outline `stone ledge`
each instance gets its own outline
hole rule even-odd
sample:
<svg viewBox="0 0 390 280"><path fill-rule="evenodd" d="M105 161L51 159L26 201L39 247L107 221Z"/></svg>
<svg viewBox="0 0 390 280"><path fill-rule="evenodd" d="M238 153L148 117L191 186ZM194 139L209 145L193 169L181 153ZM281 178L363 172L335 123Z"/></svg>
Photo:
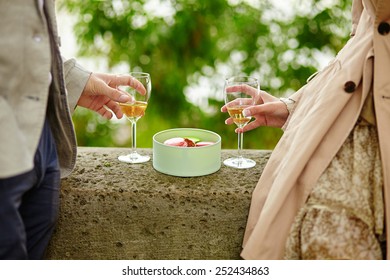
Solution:
<svg viewBox="0 0 390 280"><path fill-rule="evenodd" d="M271 151L251 150L242 151L244 155L257 161L257 165L253 169L239 170L222 166L218 172L203 177L181 178L162 174L153 169L152 162L136 165L117 162L118 155L126 153L129 149L117 148L84 148L80 147L75 170L68 178L62 180L60 217L47 254L47 259L89 259L93 260L138 259L149 260L158 259L165 260L176 259L239 259L243 235L252 192L269 157ZM222 160L234 155L236 150L222 150ZM140 149L142 153L152 155L152 149Z"/></svg>

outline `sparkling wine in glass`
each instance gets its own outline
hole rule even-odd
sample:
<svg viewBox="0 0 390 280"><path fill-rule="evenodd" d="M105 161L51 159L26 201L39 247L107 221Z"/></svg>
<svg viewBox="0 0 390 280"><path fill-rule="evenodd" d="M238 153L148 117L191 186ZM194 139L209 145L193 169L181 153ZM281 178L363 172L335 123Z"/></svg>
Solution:
<svg viewBox="0 0 390 280"><path fill-rule="evenodd" d="M126 103L118 103L122 111L126 117L131 123L132 151L127 155L122 155L118 157L119 161L129 163L141 163L146 162L150 160L149 156L140 155L136 150L136 130L137 122L140 118L144 116L148 103L151 93L151 81L150 74L141 72L131 72L130 75L137 80L142 83L146 90L146 92L144 95L139 92L133 88L129 86L120 86L119 89L127 93L132 96L132 100Z"/></svg>
<svg viewBox="0 0 390 280"><path fill-rule="evenodd" d="M260 85L258 79L248 76L234 76L225 80L224 91L224 99L227 110L234 123L236 124L238 128L242 128L250 122L251 117L245 117L242 112L247 107L255 105L259 97ZM226 166L243 169L254 167L257 164L254 160L242 157L243 141L243 133L239 132L238 135L238 153L237 157L225 159L224 163Z"/></svg>

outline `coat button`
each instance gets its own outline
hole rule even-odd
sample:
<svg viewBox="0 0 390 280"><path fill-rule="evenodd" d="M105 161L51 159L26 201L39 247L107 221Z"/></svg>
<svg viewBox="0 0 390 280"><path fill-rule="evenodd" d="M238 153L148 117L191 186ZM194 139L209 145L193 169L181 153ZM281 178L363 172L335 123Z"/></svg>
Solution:
<svg viewBox="0 0 390 280"><path fill-rule="evenodd" d="M390 24L386 22L381 22L378 26L378 32L382 35L387 35L390 31Z"/></svg>
<svg viewBox="0 0 390 280"><path fill-rule="evenodd" d="M344 91L348 93L352 93L354 92L356 88L356 84L352 81L349 81L345 83L344 86Z"/></svg>
<svg viewBox="0 0 390 280"><path fill-rule="evenodd" d="M36 34L33 36L33 40L38 43L40 43L42 41L42 37L40 35Z"/></svg>

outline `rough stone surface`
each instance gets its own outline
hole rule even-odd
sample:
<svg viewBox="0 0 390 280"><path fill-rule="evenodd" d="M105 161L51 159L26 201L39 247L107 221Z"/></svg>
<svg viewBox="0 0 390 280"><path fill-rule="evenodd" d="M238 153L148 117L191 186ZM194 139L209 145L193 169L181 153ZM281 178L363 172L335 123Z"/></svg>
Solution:
<svg viewBox="0 0 390 280"><path fill-rule="evenodd" d="M246 150L242 154L255 160L258 164L252 169L240 170L227 167L223 165L219 171L213 174L201 177L182 178L162 174L153 169L152 161L135 165L122 163L117 160L118 155L126 153L128 149L114 148L79 148L77 165L72 175L62 181L60 217L47 254L47 259L89 259L93 260L138 259L149 260L158 259L165 260L176 259L239 259L242 240L252 192L257 183L264 166L270 155L270 151ZM236 150L222 150L222 160L234 155ZM152 149L140 149L142 153L152 155Z"/></svg>

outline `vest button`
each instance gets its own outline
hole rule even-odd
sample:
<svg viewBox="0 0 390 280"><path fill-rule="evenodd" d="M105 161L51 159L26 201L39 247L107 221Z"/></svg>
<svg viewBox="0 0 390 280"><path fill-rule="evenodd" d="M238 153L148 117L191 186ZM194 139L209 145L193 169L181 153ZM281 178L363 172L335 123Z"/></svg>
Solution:
<svg viewBox="0 0 390 280"><path fill-rule="evenodd" d="M390 24L386 22L381 22L378 26L378 32L382 35L387 35L390 31Z"/></svg>
<svg viewBox="0 0 390 280"><path fill-rule="evenodd" d="M348 93L352 93L354 92L356 88L356 84L352 81L349 81L345 83L344 86L344 91Z"/></svg>

